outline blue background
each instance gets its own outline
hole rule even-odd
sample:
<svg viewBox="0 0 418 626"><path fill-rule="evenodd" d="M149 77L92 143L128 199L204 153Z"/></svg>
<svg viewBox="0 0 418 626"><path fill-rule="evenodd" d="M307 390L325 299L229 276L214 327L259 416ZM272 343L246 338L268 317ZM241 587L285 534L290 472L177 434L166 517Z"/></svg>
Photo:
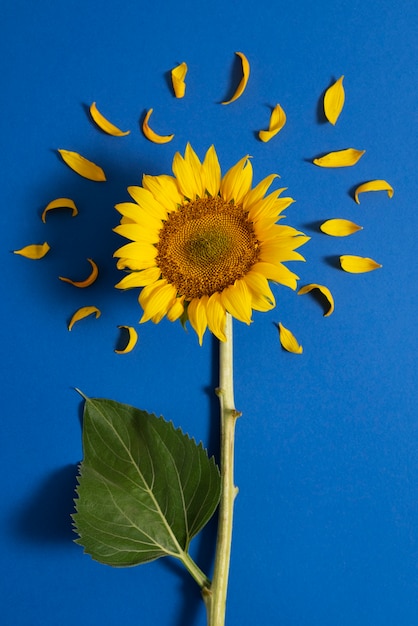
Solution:
<svg viewBox="0 0 418 626"><path fill-rule="evenodd" d="M297 202L287 210L288 222L313 237L304 250L308 263L294 265L303 283L327 284L336 298L335 314L324 319L322 305L310 296L300 297L286 288L275 288L278 307L268 314L255 314L251 327L235 323L236 405L244 414L238 423L236 481L239 486L228 605L228 625L278 624L286 626L417 626L418 434L416 361L417 103L417 4L411 0L289 1L166 2L17 0L3 7L0 42L2 181L1 239L2 289L2 527L2 622L8 626L114 626L127 623L166 626L202 626L206 620L196 584L166 559L133 569L117 570L95 563L73 543L70 520L77 462L81 459L80 399L74 386L91 396L111 397L163 415L217 452L217 406L212 389L217 385L217 345L208 334L201 349L194 334L168 322L142 325L136 350L125 357L113 353L120 340L117 324L136 325L141 315L134 291L122 293L112 289L119 277L111 255L122 240L111 231L119 219L112 205L127 199L126 186L139 183L142 173L170 173L172 155L190 140L200 156L214 142L224 171L247 153L252 154L255 181L275 171ZM99 184L78 177L57 157L57 147L77 151L103 166L109 182ZM335 128L324 122L321 112L322 92L343 73L347 103ZM308 162L319 154L348 147L368 150L356 167L325 171ZM352 276L335 267L339 254L370 255L384 266L375 272ZM341 216L361 224L365 230L344 240L319 233L318 222ZM271 107L280 102L289 118L282 132L267 145L258 141L255 132L267 126ZM125 138L107 137L92 124L86 108L93 101L115 124L133 131ZM251 77L243 96L229 107L218 104L231 95L240 75L235 51L245 52L251 64ZM396 191L391 201L384 192L362 195L360 207L351 198L354 186L374 178L388 179ZM87 290L78 290L57 280L58 275L83 278L88 272L87 257L95 258L101 269L99 281ZM183 60L189 64L186 98L175 100L166 73ZM193 543L193 553L203 568L211 570L214 523ZM45 225L39 217L47 202L63 195L75 199L80 215L72 220L67 211L50 214ZM152 126L160 134L176 133L170 145L152 145L140 132L139 124L149 107L154 107ZM305 348L301 357L281 350L275 325L280 321L292 330ZM52 250L43 260L33 261L10 254L15 248L47 240ZM67 331L68 320L77 307L95 303L103 312L99 320L89 318Z"/></svg>

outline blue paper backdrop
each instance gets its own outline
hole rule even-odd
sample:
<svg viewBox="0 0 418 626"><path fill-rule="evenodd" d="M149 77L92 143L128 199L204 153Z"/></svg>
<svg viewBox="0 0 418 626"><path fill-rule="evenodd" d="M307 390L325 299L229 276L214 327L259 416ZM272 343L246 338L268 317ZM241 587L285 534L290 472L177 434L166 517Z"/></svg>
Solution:
<svg viewBox="0 0 418 626"><path fill-rule="evenodd" d="M236 481L238 485L227 624L299 626L414 626L418 623L417 569L418 505L418 433L416 364L417 86L416 2L377 0L271 2L264 0L193 2L17 0L3 7L0 27L2 184L1 236L2 298L2 544L2 623L11 626L121 625L202 626L206 620L196 584L168 559L121 571L96 564L73 543L70 521L77 463L81 460L80 400L74 386L91 396L107 396L164 415L217 453L216 344L208 334L201 349L194 334L168 322L140 326L138 347L126 357L115 354L121 324L136 325L141 314L134 292L119 293L112 287L119 278L111 253L122 241L111 230L119 221L112 205L127 199L126 186L140 182L142 173L169 173L173 154L190 140L200 156L215 143L224 171L245 154L252 154L256 181L275 171L297 202L287 210L288 222L313 237L304 250L308 263L296 266L302 281L326 284L334 294L337 308L330 318L322 318L323 306L313 298L275 287L278 307L268 314L255 314L251 327L235 323L236 404L244 413L238 424ZM57 156L58 147L79 152L104 167L109 182L96 184L76 176ZM343 73L347 103L335 128L324 122L320 107L324 90ZM323 170L309 163L318 154L349 147L367 150L354 168ZM368 255L384 265L379 271L358 275L346 274L334 265L340 254ZM317 230L319 222L341 216L363 225L362 232L346 239L326 237ZM92 101L116 124L133 132L125 138L107 137L93 125L86 110ZM267 145L257 141L256 131L267 126L271 109L278 102L289 116L283 131ZM251 65L251 77L244 95L229 107L218 104L232 94L239 76L236 50L246 53ZM396 191L391 201L384 192L363 195L358 207L351 195L354 186L374 178L388 179ZM95 258L101 269L99 281L85 291L57 281L59 275L83 278L88 272L87 257ZM58 211L42 223L39 215L50 200L63 196L74 198L80 210L77 219ZM160 134L176 133L172 143L154 146L141 134L139 123L148 108L154 107L152 125ZM189 64L186 98L174 99L167 72L182 60ZM275 323L290 327L304 347L303 355L292 355L281 350ZM192 547L203 568L211 569L214 523ZM33 261L10 254L18 247L47 240L52 250L43 260ZM84 320L69 333L65 327L74 310L89 303L100 307L103 316Z"/></svg>

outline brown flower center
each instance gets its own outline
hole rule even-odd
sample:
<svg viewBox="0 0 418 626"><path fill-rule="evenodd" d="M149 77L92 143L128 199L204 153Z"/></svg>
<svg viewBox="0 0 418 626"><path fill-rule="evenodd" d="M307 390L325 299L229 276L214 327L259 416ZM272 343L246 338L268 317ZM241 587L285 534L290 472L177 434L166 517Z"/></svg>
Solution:
<svg viewBox="0 0 418 626"><path fill-rule="evenodd" d="M221 291L245 275L258 260L259 246L253 227L241 205L226 202L217 196L195 200L184 205L177 212L170 213L159 234L157 262L163 277L176 286L179 294L184 296L188 300Z"/></svg>

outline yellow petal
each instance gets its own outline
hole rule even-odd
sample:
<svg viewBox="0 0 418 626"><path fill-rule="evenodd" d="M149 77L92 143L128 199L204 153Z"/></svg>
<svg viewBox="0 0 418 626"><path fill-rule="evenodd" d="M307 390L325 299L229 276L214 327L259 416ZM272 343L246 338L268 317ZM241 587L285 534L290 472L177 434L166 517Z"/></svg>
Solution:
<svg viewBox="0 0 418 626"><path fill-rule="evenodd" d="M42 244L31 244L24 247L18 250L15 250L14 253L25 257L30 259L37 260L41 259L47 254L50 249L50 247L46 241Z"/></svg>
<svg viewBox="0 0 418 626"><path fill-rule="evenodd" d="M251 322L251 303L252 301L251 294L247 285L243 279L237 279L235 283L222 291L221 296L221 302L225 309L235 318L249 325Z"/></svg>
<svg viewBox="0 0 418 626"><path fill-rule="evenodd" d="M99 128L106 133L113 136L125 136L129 134L130 130L126 131L122 131L103 116L98 110L95 102L93 102L90 107L90 113L92 118Z"/></svg>
<svg viewBox="0 0 418 626"><path fill-rule="evenodd" d="M315 165L328 168L352 166L356 164L366 151L357 150L353 148L346 149L329 153L319 158L316 158L312 161Z"/></svg>
<svg viewBox="0 0 418 626"><path fill-rule="evenodd" d="M171 75L173 88L176 98L183 98L185 94L185 87L186 89L185 79L188 69L187 64L184 62L177 66L171 71Z"/></svg>
<svg viewBox="0 0 418 626"><path fill-rule="evenodd" d="M240 57L242 63L242 67L243 75L241 80L234 94L230 100L222 102L223 105L229 104L238 99L242 94L247 84L250 73L250 66L248 61L245 55L240 52L236 52L236 55Z"/></svg>
<svg viewBox="0 0 418 626"><path fill-rule="evenodd" d="M138 339L138 335L136 330L131 326L126 326L122 325L117 327L120 329L126 329L128 332L128 341L124 349L119 350L115 348L115 353L120 354L125 354L133 350L136 344Z"/></svg>
<svg viewBox="0 0 418 626"><path fill-rule="evenodd" d="M270 310L275 307L275 299L273 293L272 293L266 278L261 272L253 271L252 270L247 273L243 279L246 283L251 293L251 298L252 302L251 305L253 309L265 312Z"/></svg>
<svg viewBox="0 0 418 626"><path fill-rule="evenodd" d="M281 263L276 260L274 263L260 261L253 266L253 270L261 273L268 279L288 287L294 290L296 289L299 276L294 273Z"/></svg>
<svg viewBox="0 0 418 626"><path fill-rule="evenodd" d="M327 300L329 304L329 308L324 314L325 317L331 315L334 310L334 300L332 295L329 289L325 286L318 284L308 284L308 285L301 287L298 292L298 295L303 295L310 292L315 289L318 289L321 293Z"/></svg>
<svg viewBox="0 0 418 626"><path fill-rule="evenodd" d="M128 218L128 220L123 222L121 221L119 225L113 229L113 232L133 241L153 244L158 242L159 238L157 229L148 228L144 227L143 223L139 224Z"/></svg>
<svg viewBox="0 0 418 626"><path fill-rule="evenodd" d="M298 354L302 354L303 350L302 346L298 343L291 331L286 328L279 322L279 336L282 347L286 350L293 353Z"/></svg>
<svg viewBox="0 0 418 626"><path fill-rule="evenodd" d="M128 289L132 288L143 287L147 285L156 282L160 278L161 274L161 270L157 267L153 267L138 271L130 272L115 285L115 288L122 289Z"/></svg>
<svg viewBox="0 0 418 626"><path fill-rule="evenodd" d="M247 193L243 200L243 209L250 211L253 206L258 203L264 198L265 194L272 183L274 179L280 177L276 174L271 174L265 178L260 181L256 186ZM276 196L280 194L285 188L276 191ZM264 203L262 206L264 207Z"/></svg>
<svg viewBox="0 0 418 626"><path fill-rule="evenodd" d="M259 131L259 137L261 141L266 142L270 140L274 136L282 129L286 122L286 115L284 111L278 103L273 110L271 114L268 131L263 130Z"/></svg>
<svg viewBox="0 0 418 626"><path fill-rule="evenodd" d="M195 200L197 196L203 198L205 190L204 188L201 174L202 166L199 159L189 143L187 143L184 158L178 151L174 156L172 165L172 169L177 181L177 183L183 195L190 200Z"/></svg>
<svg viewBox="0 0 418 626"><path fill-rule="evenodd" d="M152 107L147 113L144 119L142 127L143 132L146 138L155 143L162 144L170 142L174 138L174 134L163 136L156 133L151 129L148 122L153 111Z"/></svg>
<svg viewBox="0 0 418 626"><path fill-rule="evenodd" d="M140 321L142 323L157 317L160 319L164 316L174 303L177 293L175 286L171 284L166 284L166 280L161 280L145 287L141 292L139 299L140 304L144 310L144 313Z"/></svg>
<svg viewBox="0 0 418 626"><path fill-rule="evenodd" d="M144 268L155 266L155 259L157 255L157 248L151 244L146 244L134 242L126 244L114 252L113 257L134 260L138 262L138 267L133 267L130 269L146 269Z"/></svg>
<svg viewBox="0 0 418 626"><path fill-rule="evenodd" d="M167 212L176 210L183 201L183 196L181 195L174 177L167 175L152 176L148 175L143 175L142 182L143 187L151 192L155 199L165 208Z"/></svg>
<svg viewBox="0 0 418 626"><path fill-rule="evenodd" d="M172 304L167 312L167 317L169 321L174 322L182 316L184 312L184 296L176 297L174 303Z"/></svg>
<svg viewBox="0 0 418 626"><path fill-rule="evenodd" d="M343 219L330 219L321 224L320 228L322 232L331 236L335 236L339 237L346 236L350 235L362 229L362 227L349 220Z"/></svg>
<svg viewBox="0 0 418 626"><path fill-rule="evenodd" d="M70 168L81 176L93 181L100 182L106 181L106 177L102 168L75 152L61 149L57 150L64 161Z"/></svg>
<svg viewBox="0 0 418 626"><path fill-rule="evenodd" d="M59 208L68 208L72 210L72 215L73 217L78 214L78 210L73 200L69 198L57 198L49 203L45 208L42 214L41 218L44 223L46 223L46 215L48 211Z"/></svg>
<svg viewBox="0 0 418 626"><path fill-rule="evenodd" d="M68 326L68 330L71 331L74 324L78 321L94 313L97 319L101 315L101 311L97 307L93 306L86 306L78 309L73 315L70 321Z"/></svg>
<svg viewBox="0 0 418 626"><path fill-rule="evenodd" d="M240 203L249 191L252 183L253 171L249 155L245 155L241 160L228 170L222 179L220 187L220 192L223 199L227 202L234 201L236 205Z"/></svg>
<svg viewBox="0 0 418 626"><path fill-rule="evenodd" d="M382 267L382 265L377 263L372 259L358 256L350 255L341 255L340 258L340 263L343 270L347 272L354 273L362 273L371 271Z"/></svg>
<svg viewBox="0 0 418 626"><path fill-rule="evenodd" d="M357 187L354 194L354 198L356 202L360 205L359 194L363 192L376 191L387 191L389 198L392 198L394 194L394 190L388 182L384 180L373 180L360 185Z"/></svg>
<svg viewBox="0 0 418 626"><path fill-rule="evenodd" d="M69 283L74 286L80 288L86 288L94 283L98 276L98 267L96 263L91 259L87 259L91 265L92 269L90 274L85 280L81 281L74 281L68 278L59 276L59 278L61 281Z"/></svg>
<svg viewBox="0 0 418 626"><path fill-rule="evenodd" d="M190 303L188 307L187 312L190 323L192 327L195 331L198 336L199 340L199 345L202 345L203 340L203 336L206 330L207 326L207 320L206 307L208 299L208 296L203 296L200 298L194 298Z"/></svg>
<svg viewBox="0 0 418 626"><path fill-rule="evenodd" d="M161 203L157 201L152 193L148 190L142 187L136 186L130 186L127 188L128 192L136 203L148 212L149 215L154 217L159 220L167 218L167 211Z"/></svg>
<svg viewBox="0 0 418 626"><path fill-rule="evenodd" d="M221 293L214 293L209 297L206 308L208 326L210 330L219 340L223 341L227 340L225 333L226 319L226 311L221 301Z"/></svg>
<svg viewBox="0 0 418 626"><path fill-rule="evenodd" d="M216 151L213 145L207 151L201 168L203 183L205 187L205 191L212 196L216 196L219 192L221 180L221 170Z"/></svg>
<svg viewBox="0 0 418 626"><path fill-rule="evenodd" d="M342 83L345 76L341 76L335 83L328 88L324 96L324 109L325 115L329 122L334 126L344 106L345 96L344 88Z"/></svg>

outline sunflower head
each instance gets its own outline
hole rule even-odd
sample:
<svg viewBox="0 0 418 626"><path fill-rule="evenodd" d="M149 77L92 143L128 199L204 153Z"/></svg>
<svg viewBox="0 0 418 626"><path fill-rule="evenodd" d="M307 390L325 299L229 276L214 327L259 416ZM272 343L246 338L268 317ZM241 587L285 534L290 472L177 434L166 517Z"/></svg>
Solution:
<svg viewBox="0 0 418 626"><path fill-rule="evenodd" d="M217 155L213 145L207 152L202 163L188 143L184 156L176 152L173 161L173 175L143 176L142 186L129 187L128 191L133 201L115 205L122 216L121 223L114 230L131 241L116 251L117 267L129 272L115 287L122 289L142 287L139 302L144 312L140 322L151 320L157 324L165 315L171 321L187 318L198 336L200 344L207 327L219 340L225 341L225 322L227 313L248 325L251 321L252 310L267 311L275 307L275 300L269 285L269 280L295 289L298 277L282 263L288 261L305 259L295 250L310 239L292 227L277 224L283 210L294 201L290 198L281 196L282 188L265 195L276 176L270 174L252 189L252 166L247 154L222 177Z"/></svg>

